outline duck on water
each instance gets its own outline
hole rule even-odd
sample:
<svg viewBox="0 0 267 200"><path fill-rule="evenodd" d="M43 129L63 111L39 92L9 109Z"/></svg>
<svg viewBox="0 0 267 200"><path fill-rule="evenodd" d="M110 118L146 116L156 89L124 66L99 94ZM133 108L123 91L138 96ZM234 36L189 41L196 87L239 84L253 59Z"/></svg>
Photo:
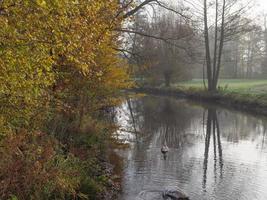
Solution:
<svg viewBox="0 0 267 200"><path fill-rule="evenodd" d="M174 189L167 189L162 192L162 196L164 200L189 200L189 196L188 198L186 195L179 191ZM166 143L166 138L165 138L163 146L161 147L161 151L164 157L165 160L167 156L166 154L169 152L169 149Z"/></svg>
<svg viewBox="0 0 267 200"><path fill-rule="evenodd" d="M167 157L167 153L169 152L169 149L167 145L166 138L166 133L164 137L164 142L162 147L161 148L161 152L163 155L165 161Z"/></svg>
<svg viewBox="0 0 267 200"><path fill-rule="evenodd" d="M169 149L167 145L165 144L164 143L161 149L161 152L164 154L168 153Z"/></svg>
<svg viewBox="0 0 267 200"><path fill-rule="evenodd" d="M164 200L189 200L189 196L188 198L186 195L179 191L174 189L167 189L162 192L162 196ZM169 151L169 149L166 143L166 139L165 142L162 147L161 150L161 151L163 155L165 160L166 160L167 155L166 155Z"/></svg>

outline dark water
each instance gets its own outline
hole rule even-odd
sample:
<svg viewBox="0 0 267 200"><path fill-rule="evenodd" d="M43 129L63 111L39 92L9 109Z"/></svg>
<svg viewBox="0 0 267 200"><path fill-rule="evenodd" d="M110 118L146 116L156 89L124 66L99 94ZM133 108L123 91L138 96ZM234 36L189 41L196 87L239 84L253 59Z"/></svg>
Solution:
<svg viewBox="0 0 267 200"><path fill-rule="evenodd" d="M118 109L117 119L122 129L127 130L118 132L118 137L131 145L129 149L116 151L124 158L124 167L122 183L123 188L120 200L156 200L162 198L160 192L166 188L176 188L184 192L193 200L267 200L267 147L266 136L267 122L265 118L255 117L242 113L223 109L216 107L209 107L191 103L184 100L149 96L127 101ZM165 142L170 150L165 160L160 150Z"/></svg>

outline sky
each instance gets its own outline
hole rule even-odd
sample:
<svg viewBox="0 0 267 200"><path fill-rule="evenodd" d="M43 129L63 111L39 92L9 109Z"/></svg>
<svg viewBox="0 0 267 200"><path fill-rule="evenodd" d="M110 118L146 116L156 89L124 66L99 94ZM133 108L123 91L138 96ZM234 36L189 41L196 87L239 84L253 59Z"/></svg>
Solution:
<svg viewBox="0 0 267 200"><path fill-rule="evenodd" d="M263 16L263 14L267 14L267 0L240 0L238 1L242 3L240 4L248 4L248 2L250 2L249 5L252 6L251 9L248 10L247 14L248 16L246 17L250 17L253 18ZM173 5L177 4L178 1L182 1L183 3L183 0L163 0L166 4ZM186 3L186 2L197 1L195 2L200 2L202 5L201 0L184 0L186 6L190 6L191 5ZM149 12L150 16L153 16L153 12L151 8L151 11L148 6L148 10L152 12Z"/></svg>
<svg viewBox="0 0 267 200"><path fill-rule="evenodd" d="M257 0L258 3L257 3L260 8L261 9L267 11L267 0Z"/></svg>

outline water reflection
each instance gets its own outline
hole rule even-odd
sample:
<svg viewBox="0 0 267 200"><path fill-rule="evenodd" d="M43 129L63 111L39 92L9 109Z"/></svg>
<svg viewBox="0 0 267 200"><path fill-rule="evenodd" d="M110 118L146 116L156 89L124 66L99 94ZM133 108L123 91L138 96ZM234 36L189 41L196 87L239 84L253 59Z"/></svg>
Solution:
<svg viewBox="0 0 267 200"><path fill-rule="evenodd" d="M117 122L121 127L121 131L118 132L118 138L122 139L130 144L130 148L126 150L118 150L118 153L124 156L125 165L123 181L123 190L121 199L125 200L144 199L161 199L160 192L165 188L175 187L180 189L187 193L192 200L229 199L237 199L244 200L248 199L263 200L267 199L267 161L266 136L267 121L265 119L226 110L220 108L193 104L184 100L177 100L169 98L148 97L150 96L139 99L129 99L118 109ZM161 148L165 144L170 148L166 158L161 154Z"/></svg>
<svg viewBox="0 0 267 200"><path fill-rule="evenodd" d="M208 108L207 121L205 129L206 129L205 142L204 162L203 165L203 188L205 192L206 190L207 174L208 166L208 162L210 143L211 138L212 136L213 144L213 149L214 169L214 177L216 181L217 179L217 162L218 162L220 170L220 178L222 178L223 165L222 148L220 130L220 128L216 110L213 106L213 108ZM205 125L203 123L203 129ZM218 155L218 160L217 158Z"/></svg>

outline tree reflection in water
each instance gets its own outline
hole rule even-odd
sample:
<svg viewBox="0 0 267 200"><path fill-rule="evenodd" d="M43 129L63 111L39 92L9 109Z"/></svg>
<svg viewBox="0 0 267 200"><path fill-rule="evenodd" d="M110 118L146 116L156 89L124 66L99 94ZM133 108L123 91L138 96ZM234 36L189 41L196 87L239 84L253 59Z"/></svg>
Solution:
<svg viewBox="0 0 267 200"><path fill-rule="evenodd" d="M206 128L203 127L203 129L206 129L205 140L205 150L204 154L203 173L203 188L204 192L206 188L207 178L208 162L211 136L213 140L213 148L214 154L213 152L214 160L214 178L217 179L217 164L219 161L220 174L220 178L222 178L223 162L222 148L221 141L221 136L219 122L217 115L217 112L215 108L208 108L208 111L206 124ZM218 160L217 158L217 154L219 158ZM218 152L217 150L218 147Z"/></svg>
<svg viewBox="0 0 267 200"><path fill-rule="evenodd" d="M152 191L160 191L171 186L177 187L189 195L191 200L199 200L216 199L220 200L231 199L237 199L242 200L251 199L260 200L267 199L266 185L267 175L266 167L267 163L266 157L267 153L266 142L267 118L257 117L242 113L204 104L197 104L186 100L161 97L148 96L138 99L128 99L120 108L120 114L117 118L118 125L129 132L121 132L121 138L127 138L129 135L129 148L122 150L117 150L124 158L125 166L123 178L122 200L134 200L142 194L142 199L150 200L151 199L155 200L158 193ZM165 141L170 150L165 161L161 153L161 148Z"/></svg>

